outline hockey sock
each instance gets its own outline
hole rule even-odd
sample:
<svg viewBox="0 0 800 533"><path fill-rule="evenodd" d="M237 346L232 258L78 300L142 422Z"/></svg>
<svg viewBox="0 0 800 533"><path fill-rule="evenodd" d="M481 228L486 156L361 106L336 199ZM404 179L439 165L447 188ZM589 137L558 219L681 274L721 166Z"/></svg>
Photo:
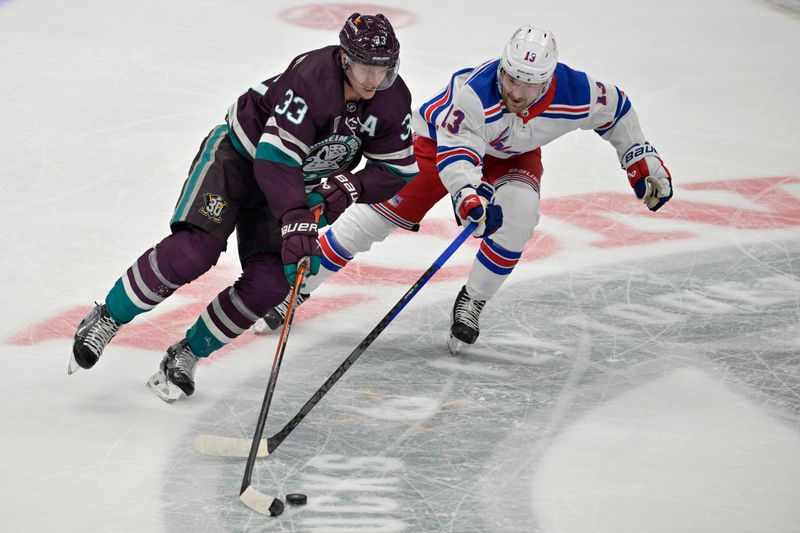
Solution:
<svg viewBox="0 0 800 533"><path fill-rule="evenodd" d="M468 293L475 299L488 300L494 296L513 270L521 256L521 252L515 252L507 250L496 243L490 238L484 238L481 244L466 284Z"/></svg>
<svg viewBox="0 0 800 533"><path fill-rule="evenodd" d="M201 314L195 323L187 332L187 340L194 354L200 357L206 357L216 350L231 342L242 333L247 330L268 310L281 302L289 290L280 257L260 255L248 259L241 277L234 285L221 291Z"/></svg>

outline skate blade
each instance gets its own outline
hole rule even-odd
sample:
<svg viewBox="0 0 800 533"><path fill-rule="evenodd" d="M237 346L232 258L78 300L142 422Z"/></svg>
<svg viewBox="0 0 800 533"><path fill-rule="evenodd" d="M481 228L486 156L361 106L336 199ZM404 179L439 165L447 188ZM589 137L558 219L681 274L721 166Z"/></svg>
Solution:
<svg viewBox="0 0 800 533"><path fill-rule="evenodd" d="M185 393L180 388L168 381L165 375L159 371L148 379L146 385L148 389L165 402L172 403L186 397Z"/></svg>
<svg viewBox="0 0 800 533"><path fill-rule="evenodd" d="M81 367L80 367L75 359L74 354L71 354L70 360L67 371L69 376L77 372Z"/></svg>
<svg viewBox="0 0 800 533"><path fill-rule="evenodd" d="M450 335L447 342L448 348L452 356L456 355L460 352L464 345L464 342L458 339L452 335Z"/></svg>

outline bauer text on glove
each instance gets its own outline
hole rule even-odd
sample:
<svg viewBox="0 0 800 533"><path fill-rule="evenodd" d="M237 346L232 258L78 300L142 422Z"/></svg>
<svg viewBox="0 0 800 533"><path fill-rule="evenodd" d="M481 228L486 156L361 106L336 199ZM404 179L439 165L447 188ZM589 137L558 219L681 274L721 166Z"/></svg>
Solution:
<svg viewBox="0 0 800 533"><path fill-rule="evenodd" d="M348 206L357 201L361 193L361 185L357 176L349 172L342 172L328 177L324 183L317 186L307 195L308 205L312 208L322 205L323 211L319 224L320 228L333 223L345 210Z"/></svg>
<svg viewBox="0 0 800 533"><path fill-rule="evenodd" d="M299 266L304 259L308 258L309 271L305 275L313 275L319 272L321 257L321 251L318 239L317 224L314 219L314 215L310 211L303 209L289 211L283 215L281 228L282 244L281 254L284 266L284 270L290 285L294 285Z"/></svg>
<svg viewBox="0 0 800 533"><path fill-rule="evenodd" d="M673 193L672 188L671 175L656 151L649 143L633 145L623 156L622 163L627 172L629 182L638 198L652 211L656 211L672 198Z"/></svg>

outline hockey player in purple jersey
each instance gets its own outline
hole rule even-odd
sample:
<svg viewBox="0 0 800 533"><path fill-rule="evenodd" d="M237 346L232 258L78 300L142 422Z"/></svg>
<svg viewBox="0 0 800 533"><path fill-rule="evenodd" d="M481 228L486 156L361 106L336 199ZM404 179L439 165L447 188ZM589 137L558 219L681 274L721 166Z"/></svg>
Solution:
<svg viewBox="0 0 800 533"><path fill-rule="evenodd" d="M324 207L321 222L331 223L353 202L370 204L391 199L417 172L411 135L410 93L398 74L399 44L390 22L382 15L352 14L340 31L340 44L308 52L295 58L284 72L250 88L230 106L225 124L215 127L204 140L192 164L170 223L171 234L139 257L112 287L103 304L98 304L80 324L75 335L69 372L93 367L117 331L140 314L154 308L181 286L194 280L215 265L232 232L236 230L242 277L218 294L186 332L186 336L169 347L156 373L146 385L165 402L193 394L196 362L235 339L268 310L283 300L295 280L298 264L308 258L312 275L318 273L321 255L315 219L308 202ZM367 161L363 169L354 171L362 156Z"/></svg>
<svg viewBox="0 0 800 533"><path fill-rule="evenodd" d="M539 188L543 172L540 147L574 130L592 130L612 145L637 197L652 211L660 209L672 196L671 176L660 157L644 135L636 113L626 95L614 85L601 82L558 61L557 44L552 32L525 25L516 30L504 47L501 57L454 73L443 89L413 112L412 124L417 137L413 143L420 173L391 200L377 204L351 207L320 239L323 253L321 273L307 284L308 291L396 229L415 230L426 213L449 192L459 219L480 222L476 235L483 238L468 279L456 297L452 312L448 346L453 354L478 339L480 313L514 269L539 220ZM255 329L277 328L284 320L285 303L280 304L255 325Z"/></svg>

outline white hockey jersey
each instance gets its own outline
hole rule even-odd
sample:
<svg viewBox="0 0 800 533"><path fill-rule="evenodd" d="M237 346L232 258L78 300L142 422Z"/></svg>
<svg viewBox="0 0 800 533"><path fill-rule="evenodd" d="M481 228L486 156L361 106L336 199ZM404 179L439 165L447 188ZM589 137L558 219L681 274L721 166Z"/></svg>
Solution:
<svg viewBox="0 0 800 533"><path fill-rule="evenodd" d="M646 141L635 112L625 94L615 86L596 81L586 74L559 63L546 94L524 112L513 114L505 108L500 94L498 72L499 58L472 69L464 69L454 73L448 86L413 112L412 127L416 133L437 141L437 166L442 182L451 194L468 185L477 186L480 182L483 156L489 155L499 158L507 158L536 149L571 131L579 129L592 129L615 147L620 161L628 149L637 144L644 145Z"/></svg>

